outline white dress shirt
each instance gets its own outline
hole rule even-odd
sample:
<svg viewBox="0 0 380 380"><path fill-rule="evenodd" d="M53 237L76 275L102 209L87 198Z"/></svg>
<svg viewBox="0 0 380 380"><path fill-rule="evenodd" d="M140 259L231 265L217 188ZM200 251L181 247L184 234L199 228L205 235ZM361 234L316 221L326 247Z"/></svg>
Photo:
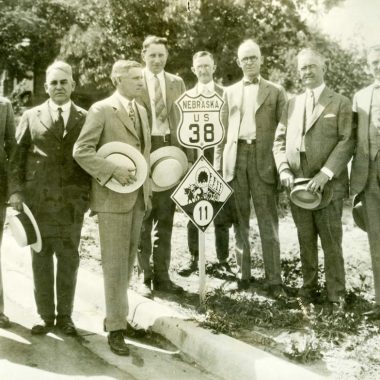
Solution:
<svg viewBox="0 0 380 380"><path fill-rule="evenodd" d="M135 99L130 100L122 95L117 91L116 90L116 95L124 108L128 115L129 105L131 103L133 111L134 111L135 115L137 114L136 112Z"/></svg>
<svg viewBox="0 0 380 380"><path fill-rule="evenodd" d="M256 124L255 115L257 98L259 86L259 83L255 84L249 84L247 85L243 84L243 96L242 113L242 117L240 126L239 131L239 139L250 140L256 139ZM246 77L242 81L249 81Z"/></svg>
<svg viewBox="0 0 380 380"><path fill-rule="evenodd" d="M66 103L62 105L58 105L51 100L53 99L49 99L48 102L50 114L52 118L52 119L55 123L58 119L59 115L58 108L62 108L62 115L64 122L65 131L64 132L64 136L66 133L66 126L69 118L71 105L71 100L70 100Z"/></svg>
<svg viewBox="0 0 380 380"><path fill-rule="evenodd" d="M144 68L143 72L147 85L150 103L152 111L152 129L151 136L161 136L164 134L170 134L169 122L168 122L167 118L163 123L159 125L157 123L155 108L155 75L148 68ZM157 76L159 80L162 94L165 105L167 110L166 99L166 87L165 80L164 71L161 71Z"/></svg>
<svg viewBox="0 0 380 380"><path fill-rule="evenodd" d="M205 84L198 82L196 88L197 95L198 94L202 94L206 96L212 95L215 91L214 81L212 79L211 81L206 84Z"/></svg>

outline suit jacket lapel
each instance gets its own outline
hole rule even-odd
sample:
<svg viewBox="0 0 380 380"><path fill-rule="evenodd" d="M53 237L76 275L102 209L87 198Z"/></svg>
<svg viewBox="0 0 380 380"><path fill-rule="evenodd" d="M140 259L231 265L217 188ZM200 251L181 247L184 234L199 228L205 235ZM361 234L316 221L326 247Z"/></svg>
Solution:
<svg viewBox="0 0 380 380"><path fill-rule="evenodd" d="M54 129L54 124L49 108L48 101L46 101L38 108L37 112L37 116L39 119L42 125L50 132L59 140L63 139L59 132L55 127Z"/></svg>
<svg viewBox="0 0 380 380"><path fill-rule="evenodd" d="M173 81L172 79L168 77L168 76L165 71L164 74L166 90L166 102L167 114L169 115L171 108L175 99L173 97L174 90L173 85Z"/></svg>
<svg viewBox="0 0 380 380"><path fill-rule="evenodd" d="M293 126L294 124L294 128L293 132L295 137L297 137L297 141L298 141L298 137L302 137L303 131L304 120L305 112L305 107L306 97L304 93L294 98L295 99L294 110L297 111L292 113L292 121L288 124ZM299 142L301 141L299 138Z"/></svg>
<svg viewBox="0 0 380 380"><path fill-rule="evenodd" d="M141 96L141 100L148 111L150 115L152 112L151 103L150 101L148 88L145 75L144 76L144 71L143 73L144 78L143 83L143 90Z"/></svg>
<svg viewBox="0 0 380 380"><path fill-rule="evenodd" d="M66 137L74 128L77 124L81 117L79 113L73 103L71 105L70 112L67 124L65 130L66 128L66 133L64 137Z"/></svg>
<svg viewBox="0 0 380 380"><path fill-rule="evenodd" d="M311 128L320 116L326 107L330 102L331 101L332 93L326 86L324 90L323 90L315 107L311 118L307 125L306 126L305 133Z"/></svg>
<svg viewBox="0 0 380 380"><path fill-rule="evenodd" d="M259 86L256 101L255 112L255 114L265 100L269 93L269 91L267 83L264 79L261 78L259 82Z"/></svg>
<svg viewBox="0 0 380 380"><path fill-rule="evenodd" d="M114 95L112 98L111 103L112 101L112 106L114 107L116 115L126 128L138 139L138 136L135 128L133 123L129 117L124 107L116 96Z"/></svg>
<svg viewBox="0 0 380 380"><path fill-rule="evenodd" d="M362 105L361 105L364 111L364 114L367 119L366 121L366 125L368 126L369 129L370 120L369 118L371 107L371 105L373 93L373 86L369 86L363 93Z"/></svg>

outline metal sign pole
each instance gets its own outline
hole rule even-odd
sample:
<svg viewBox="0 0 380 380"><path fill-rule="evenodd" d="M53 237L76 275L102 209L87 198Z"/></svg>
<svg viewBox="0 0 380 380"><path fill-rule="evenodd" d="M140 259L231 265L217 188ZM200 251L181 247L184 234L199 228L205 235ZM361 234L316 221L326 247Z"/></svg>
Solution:
<svg viewBox="0 0 380 380"><path fill-rule="evenodd" d="M199 295L200 305L203 306L205 301L206 289L206 284L205 261L205 232L204 232L200 229L198 229L198 243L199 257L198 261L199 273ZM203 151L200 149L198 149L198 159L202 154L203 156Z"/></svg>

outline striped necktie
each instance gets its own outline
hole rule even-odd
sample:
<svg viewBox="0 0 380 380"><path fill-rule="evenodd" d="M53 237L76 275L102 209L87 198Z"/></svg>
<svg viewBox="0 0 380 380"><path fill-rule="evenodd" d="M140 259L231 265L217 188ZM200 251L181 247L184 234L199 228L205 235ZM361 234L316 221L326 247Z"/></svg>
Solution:
<svg viewBox="0 0 380 380"><path fill-rule="evenodd" d="M167 113L166 108L164 101L162 92L159 79L158 79L157 75L154 75L154 79L155 81L154 85L155 91L155 100L154 98L155 106L155 110L156 118L158 122L158 126L159 125L163 122L164 122L167 117Z"/></svg>

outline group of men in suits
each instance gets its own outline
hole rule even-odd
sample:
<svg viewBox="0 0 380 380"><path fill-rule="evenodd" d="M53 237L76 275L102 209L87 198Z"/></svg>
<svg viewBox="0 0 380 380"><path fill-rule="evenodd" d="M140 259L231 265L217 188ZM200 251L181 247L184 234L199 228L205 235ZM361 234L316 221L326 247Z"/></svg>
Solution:
<svg viewBox="0 0 380 380"><path fill-rule="evenodd" d="M129 355L129 349L124 340L125 336L138 336L140 332L127 323L128 306L127 291L136 255L143 278L140 291L150 298L154 290L180 294L184 291L169 278L171 239L175 206L170 197L173 190L152 193L149 177L140 188L130 193L116 193L104 185L113 178L124 186L135 183L136 173L95 154L104 145L114 141L126 143L139 150L149 163L149 153L164 146L175 146L185 150L190 168L195 153L180 146L176 135L180 116L174 101L186 91L183 79L165 71L168 49L164 38L149 35L143 43L142 56L146 68L136 61L119 60L113 66L111 76L115 91L111 96L92 105L88 113L70 101L75 86L70 65L57 61L47 69L45 88L49 98L46 102L25 112L15 134L12 108L7 100L0 98L1 178L4 185L8 179L9 203L21 212L24 202L30 207L39 225L43 243L41 252L31 251L37 310L40 317L30 332L44 335L56 325L66 335L76 335L76 328L71 318L79 260L78 248L84 212L89 208L98 215L106 306L104 325L111 351L119 355ZM252 40L246 40L238 47L237 62L243 73L242 80L224 90L212 81L216 63L209 52L199 52L194 55L192 69L198 80L190 95L222 93L225 103L221 115L226 137L214 151L210 150L205 154L235 191L215 222L218 262L227 270L229 226L234 225L239 289L249 289L251 277L251 246L249 237L250 203L254 206L261 239L267 290L272 297L283 300L287 295L282 286L277 207L278 180L291 191L297 178L308 178L307 191L321 193L330 186L333 198L321 208L306 209L291 203L291 211L297 228L302 266L303 284L298 295L312 302L318 291L318 235L324 252L327 295L331 312L341 311L344 306L345 278L342 248L342 222L343 198L348 195L348 163L354 153L350 188L363 202L374 272L376 304L369 317L380 319L380 244L377 237L380 223L380 156L380 46L372 48L368 55L368 64L376 83L354 95L354 123L350 101L324 85L325 62L315 50L305 49L298 54L298 70L306 91L288 101L284 89L260 76L262 58L259 46ZM182 269L182 275L188 275L197 269L198 247L196 230L189 224L188 241L191 258L188 266ZM0 327L10 326L4 313L2 288L0 275ZM5 212L6 186L1 187L0 223L2 228ZM157 229L157 241L152 243L152 229ZM57 257L57 272L54 276L53 254Z"/></svg>

